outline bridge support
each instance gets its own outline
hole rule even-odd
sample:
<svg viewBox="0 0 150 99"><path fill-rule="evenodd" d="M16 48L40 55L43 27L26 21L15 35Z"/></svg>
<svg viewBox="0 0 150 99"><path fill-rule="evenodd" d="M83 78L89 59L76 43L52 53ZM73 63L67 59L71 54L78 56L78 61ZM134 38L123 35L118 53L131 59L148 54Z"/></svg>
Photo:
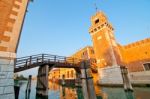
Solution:
<svg viewBox="0 0 150 99"><path fill-rule="evenodd" d="M80 68L81 66L81 72L82 86L83 93L84 99L98 99L96 97L96 93L95 92L93 80L92 73L90 67L90 65L88 61L84 61L83 63L82 61Z"/></svg>
<svg viewBox="0 0 150 99"><path fill-rule="evenodd" d="M47 65L43 65L39 67L37 79L36 95L36 97L41 97L45 99L48 99L48 78L49 66Z"/></svg>

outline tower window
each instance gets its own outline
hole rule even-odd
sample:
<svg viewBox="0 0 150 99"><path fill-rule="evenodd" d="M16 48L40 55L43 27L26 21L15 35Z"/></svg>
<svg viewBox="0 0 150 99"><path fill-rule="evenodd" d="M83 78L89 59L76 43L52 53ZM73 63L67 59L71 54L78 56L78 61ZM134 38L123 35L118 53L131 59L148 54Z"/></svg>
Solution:
<svg viewBox="0 0 150 99"><path fill-rule="evenodd" d="M95 24L99 23L99 19L96 19L95 22Z"/></svg>
<svg viewBox="0 0 150 99"><path fill-rule="evenodd" d="M150 63L147 63L143 64L146 71L149 71L150 69Z"/></svg>

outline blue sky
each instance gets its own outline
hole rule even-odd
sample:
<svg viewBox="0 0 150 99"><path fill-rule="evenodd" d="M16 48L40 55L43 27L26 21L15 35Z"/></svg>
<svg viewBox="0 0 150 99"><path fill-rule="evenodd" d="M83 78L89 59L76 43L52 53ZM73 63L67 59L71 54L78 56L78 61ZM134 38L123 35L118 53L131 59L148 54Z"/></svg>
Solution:
<svg viewBox="0 0 150 99"><path fill-rule="evenodd" d="M25 22L19 46L17 55L18 57L23 56L41 53L47 53L60 55L67 56L71 55L79 49L84 47L87 45L92 45L91 37L90 36L88 32L88 30L90 26L90 20L91 16L95 14L95 10L94 3L96 3L99 9L105 13L115 29L115 35L117 42L118 42L123 45L140 40L145 38L149 38L150 36L150 0L34 0L34 2L29 5L28 11Z"/></svg>

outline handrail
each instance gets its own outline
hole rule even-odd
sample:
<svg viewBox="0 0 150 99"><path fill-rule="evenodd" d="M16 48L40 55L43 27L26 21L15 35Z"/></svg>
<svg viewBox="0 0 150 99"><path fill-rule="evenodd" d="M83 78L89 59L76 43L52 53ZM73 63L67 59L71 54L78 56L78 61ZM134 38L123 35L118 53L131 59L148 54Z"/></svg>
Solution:
<svg viewBox="0 0 150 99"><path fill-rule="evenodd" d="M30 66L31 64L38 63L50 62L59 63L65 63L72 64L76 64L80 63L81 59L79 59L71 57L60 56L56 55L46 54L39 54L35 55L29 56L18 58L15 59L15 68L23 67L26 66Z"/></svg>
<svg viewBox="0 0 150 99"><path fill-rule="evenodd" d="M62 67L62 69L65 64L67 65L65 66L71 66L75 67L73 66L78 66L77 68L79 67L79 63L85 59L80 59L72 57L68 57L55 55L47 54L38 54L36 55L29 56L25 57L17 58L15 60L14 69L18 69L23 68L23 70L28 69L30 69L30 65L32 68L33 64L35 68L37 66L40 64L46 63L51 64L63 65ZM97 66L95 66L95 60L93 59L89 59L90 65L92 66L90 66L92 70L96 71L97 70Z"/></svg>

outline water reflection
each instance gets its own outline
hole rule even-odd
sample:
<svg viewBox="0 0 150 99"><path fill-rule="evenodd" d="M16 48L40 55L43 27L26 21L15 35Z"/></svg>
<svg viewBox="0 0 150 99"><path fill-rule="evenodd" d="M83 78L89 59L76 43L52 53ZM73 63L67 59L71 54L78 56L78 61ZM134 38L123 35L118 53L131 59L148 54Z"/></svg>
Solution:
<svg viewBox="0 0 150 99"><path fill-rule="evenodd" d="M104 87L100 87L96 85L95 86L95 92L96 90L97 99L150 99L150 88L134 88L134 92L125 92L123 88L116 88ZM49 88L48 99L84 99L83 97L82 90L81 88L77 88L72 86L73 87L69 86L71 87L60 86L60 85L55 83L49 82ZM40 98L36 97L36 81L33 81L32 83L32 87L30 97L30 99L43 99L45 98ZM21 86L21 90L19 95L19 99L25 99L25 90L27 83L23 83Z"/></svg>
<svg viewBox="0 0 150 99"><path fill-rule="evenodd" d="M125 92L126 96L126 99L135 99L134 94L132 91L127 91Z"/></svg>
<svg viewBox="0 0 150 99"><path fill-rule="evenodd" d="M81 92L81 88L69 87L61 86L58 84L51 82L49 82L49 89L54 91L58 91L59 89L60 96L59 94L60 98L60 99L84 99L79 97L80 98L78 98L78 94L77 94L80 90Z"/></svg>

